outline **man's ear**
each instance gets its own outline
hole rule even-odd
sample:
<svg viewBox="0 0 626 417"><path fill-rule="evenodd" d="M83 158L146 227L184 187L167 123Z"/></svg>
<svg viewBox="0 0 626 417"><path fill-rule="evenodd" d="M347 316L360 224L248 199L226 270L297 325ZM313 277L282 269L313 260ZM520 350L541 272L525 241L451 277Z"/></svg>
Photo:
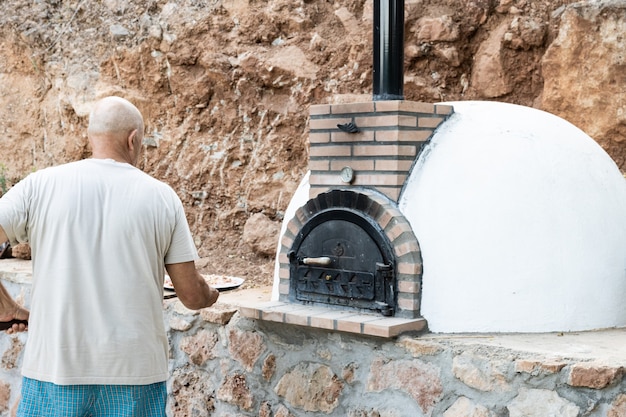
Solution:
<svg viewBox="0 0 626 417"><path fill-rule="evenodd" d="M138 132L137 128L130 133L130 134L127 139L127 144L128 148L131 152L134 151L135 146L134 141L138 133Z"/></svg>

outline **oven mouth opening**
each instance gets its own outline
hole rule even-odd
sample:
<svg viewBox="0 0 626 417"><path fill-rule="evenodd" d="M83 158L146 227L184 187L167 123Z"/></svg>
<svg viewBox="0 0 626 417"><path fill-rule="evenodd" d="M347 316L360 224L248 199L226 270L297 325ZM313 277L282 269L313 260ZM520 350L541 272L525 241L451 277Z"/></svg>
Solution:
<svg viewBox="0 0 626 417"><path fill-rule="evenodd" d="M395 314L397 294L393 251L392 246L380 225L364 213L348 207L334 207L319 211L309 218L297 234L288 253L290 269L290 286L289 297L290 301L306 304L332 305L379 312L385 316L391 316Z"/></svg>

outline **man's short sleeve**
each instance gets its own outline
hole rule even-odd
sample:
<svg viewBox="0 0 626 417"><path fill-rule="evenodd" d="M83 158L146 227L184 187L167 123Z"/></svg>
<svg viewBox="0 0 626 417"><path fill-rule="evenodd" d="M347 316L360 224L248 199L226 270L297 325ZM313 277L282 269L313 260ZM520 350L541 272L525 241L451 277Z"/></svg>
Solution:
<svg viewBox="0 0 626 417"><path fill-rule="evenodd" d="M5 194L0 198L0 225L7 235L11 244L24 243L28 242L28 214L29 186L30 180L28 177L15 185Z"/></svg>
<svg viewBox="0 0 626 417"><path fill-rule="evenodd" d="M170 264L194 261L199 258L195 244L181 203L179 199L177 199L175 226L172 235L171 243L165 257L165 264Z"/></svg>

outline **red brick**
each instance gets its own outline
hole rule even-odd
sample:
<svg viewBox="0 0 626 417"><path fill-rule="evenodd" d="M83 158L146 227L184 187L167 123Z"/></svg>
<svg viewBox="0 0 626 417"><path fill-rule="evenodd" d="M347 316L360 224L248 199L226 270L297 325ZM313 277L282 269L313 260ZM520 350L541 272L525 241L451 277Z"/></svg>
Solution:
<svg viewBox="0 0 626 417"><path fill-rule="evenodd" d="M388 130L381 130L375 131L375 141L380 142L398 142L400 141L399 137L403 134L404 131L400 131L396 129L392 129Z"/></svg>
<svg viewBox="0 0 626 417"><path fill-rule="evenodd" d="M436 109L436 105L429 103L421 102L403 101L400 107L400 111L409 111L418 113L435 114Z"/></svg>
<svg viewBox="0 0 626 417"><path fill-rule="evenodd" d="M392 174L377 173L373 174L357 174L352 184L356 186L363 186L370 185L375 186L379 185L383 186L402 185L406 179L406 175L396 174Z"/></svg>
<svg viewBox="0 0 626 417"><path fill-rule="evenodd" d="M309 179L311 185L317 185L315 186L323 185L330 186L335 185L339 185L343 184L340 178L338 173L330 173L328 174L311 174Z"/></svg>
<svg viewBox="0 0 626 417"><path fill-rule="evenodd" d="M324 129L338 129L336 124L345 124L350 122L353 120L350 118L321 118L317 119L310 119L309 126L311 131L315 130Z"/></svg>
<svg viewBox="0 0 626 417"><path fill-rule="evenodd" d="M289 251L289 246L285 246L281 245L281 248L279 253L278 254L278 262L283 263L289 263L289 259L287 258L287 254Z"/></svg>
<svg viewBox="0 0 626 417"><path fill-rule="evenodd" d="M404 115L400 115L399 117L398 124L399 126L408 127L417 127L418 125L418 118L415 116Z"/></svg>
<svg viewBox="0 0 626 417"><path fill-rule="evenodd" d="M419 252L419 248L416 241L410 241L394 247L394 251L397 257L399 257L408 253L413 252Z"/></svg>
<svg viewBox="0 0 626 417"><path fill-rule="evenodd" d="M376 111L379 112L399 111L408 112L435 114L435 105L430 103L399 100L390 100L388 101L376 101Z"/></svg>
<svg viewBox="0 0 626 417"><path fill-rule="evenodd" d="M317 328L333 330L334 329L335 319L324 316L311 316L310 319L310 326L313 327Z"/></svg>
<svg viewBox="0 0 626 417"><path fill-rule="evenodd" d="M393 226L386 234L387 236L390 240L392 242L396 239L402 234L406 232L408 232L412 233L412 229L409 223L407 222L399 222Z"/></svg>
<svg viewBox="0 0 626 417"><path fill-rule="evenodd" d="M330 171L340 171L344 167L348 166L357 171L370 171L375 169L374 161L370 160L359 160L339 159L335 159L330 161Z"/></svg>
<svg viewBox="0 0 626 417"><path fill-rule="evenodd" d="M375 101L375 108L376 112L384 112L399 111L401 107L400 107L403 102L404 101L398 100L385 100L383 101Z"/></svg>
<svg viewBox="0 0 626 417"><path fill-rule="evenodd" d="M290 284L289 280L282 280L281 278L279 285L279 294L281 294L288 295L290 291Z"/></svg>
<svg viewBox="0 0 626 417"><path fill-rule="evenodd" d="M374 141L374 131L368 131L352 134L338 130L331 133L331 142L343 143L350 142L370 142Z"/></svg>
<svg viewBox="0 0 626 417"><path fill-rule="evenodd" d="M400 126L400 115L375 115L377 116L359 117L355 118L355 123L360 127L379 127Z"/></svg>
<svg viewBox="0 0 626 417"><path fill-rule="evenodd" d="M420 290L420 286L418 282L402 281L398 281L398 291L403 293L418 294Z"/></svg>
<svg viewBox="0 0 626 417"><path fill-rule="evenodd" d="M378 142L424 142L428 140L432 135L432 130L379 130L375 132L375 140Z"/></svg>
<svg viewBox="0 0 626 417"><path fill-rule="evenodd" d="M279 263L289 263L289 260L286 253L282 253L282 251L279 255Z"/></svg>
<svg viewBox="0 0 626 417"><path fill-rule="evenodd" d="M417 151L416 146L406 145L358 145L358 144L353 147L353 155L356 156L398 156L396 155L416 157Z"/></svg>
<svg viewBox="0 0 626 417"><path fill-rule="evenodd" d="M422 273L422 266L420 263L406 262L399 262L397 268L397 272L401 274L414 275L418 275Z"/></svg>
<svg viewBox="0 0 626 417"><path fill-rule="evenodd" d="M343 320L338 322L337 323L337 330L352 333L361 334L362 330L361 328L362 324L361 322L353 321L347 321Z"/></svg>
<svg viewBox="0 0 626 417"><path fill-rule="evenodd" d="M309 160L309 170L314 171L328 171L330 168L330 161L328 160Z"/></svg>
<svg viewBox="0 0 626 417"><path fill-rule="evenodd" d="M311 146L310 151L310 157L316 157L339 156L351 156L352 152L352 146L348 145L337 145L333 146Z"/></svg>
<svg viewBox="0 0 626 417"><path fill-rule="evenodd" d="M309 134L309 142L312 143L329 143L331 139L331 135L330 132L313 132Z"/></svg>
<svg viewBox="0 0 626 417"><path fill-rule="evenodd" d="M433 130L418 130L410 131L406 131L401 131L402 135L399 137L399 141L426 142L431 138L433 134Z"/></svg>
<svg viewBox="0 0 626 417"><path fill-rule="evenodd" d="M259 319L261 315L261 311L258 309L253 307L239 306L239 312L242 316L255 319Z"/></svg>
<svg viewBox="0 0 626 417"><path fill-rule="evenodd" d="M306 223L308 221L309 217L305 211L301 208L297 210L296 211L294 218L302 224Z"/></svg>
<svg viewBox="0 0 626 417"><path fill-rule="evenodd" d="M443 118L439 117L420 117L418 120L418 126L421 127L433 128L433 129L439 126L443 120Z"/></svg>
<svg viewBox="0 0 626 417"><path fill-rule="evenodd" d="M286 313L285 316L285 323L304 326L308 326L308 316L294 313Z"/></svg>
<svg viewBox="0 0 626 417"><path fill-rule="evenodd" d="M302 223L300 222L295 218L294 218L289 221L287 225L287 229L291 232L293 236L296 236L300 230ZM283 238L282 245L286 247L290 247L293 242L293 239L288 240L288 241Z"/></svg>
<svg viewBox="0 0 626 417"><path fill-rule="evenodd" d="M454 110L453 106L447 105L441 105L437 104L439 105L435 105L437 115L438 114L449 115L453 113L455 111Z"/></svg>
<svg viewBox="0 0 626 417"><path fill-rule="evenodd" d="M321 115L330 114L330 112L331 106L327 104L320 104L316 105L311 105L309 109L309 114L312 115Z"/></svg>
<svg viewBox="0 0 626 417"><path fill-rule="evenodd" d="M416 320L396 318L380 318L379 320L368 322L364 324L363 333L369 335L390 338L407 331L421 331L425 326L425 320L421 319Z"/></svg>
<svg viewBox="0 0 626 417"><path fill-rule="evenodd" d="M380 225L382 229L385 229L389 223L393 218L393 214L388 210L384 210L375 220Z"/></svg>
<svg viewBox="0 0 626 417"><path fill-rule="evenodd" d="M261 319L267 321L279 322L280 323L284 322L285 317L285 313L279 310L267 309L266 309L261 312Z"/></svg>
<svg viewBox="0 0 626 417"><path fill-rule="evenodd" d="M419 309L419 300L415 298L408 298L398 297L398 307L406 311L418 311Z"/></svg>
<svg viewBox="0 0 626 417"><path fill-rule="evenodd" d="M372 321L378 320L378 316L363 315L361 314L356 314L351 316L342 318L342 319L337 321L337 330L353 333L361 334L363 324Z"/></svg>
<svg viewBox="0 0 626 417"><path fill-rule="evenodd" d="M374 102L363 102L361 103L352 103L332 104L330 110L332 114L348 114L353 113L374 112Z"/></svg>
<svg viewBox="0 0 626 417"><path fill-rule="evenodd" d="M288 264L284 264L279 268L279 272L278 275L279 279L283 279L288 280L290 279L290 275L289 266Z"/></svg>
<svg viewBox="0 0 626 417"><path fill-rule="evenodd" d="M408 172L413 164L414 160L376 160L375 163L375 171L403 171Z"/></svg>

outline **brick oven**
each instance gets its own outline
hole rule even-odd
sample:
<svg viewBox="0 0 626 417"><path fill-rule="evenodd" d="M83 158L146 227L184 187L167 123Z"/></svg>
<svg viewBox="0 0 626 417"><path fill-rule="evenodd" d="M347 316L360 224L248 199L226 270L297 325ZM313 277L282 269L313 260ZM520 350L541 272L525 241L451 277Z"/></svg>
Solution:
<svg viewBox="0 0 626 417"><path fill-rule="evenodd" d="M364 103L312 106L310 122L310 200L297 210L282 238L280 252L280 300L308 305L329 305L356 309L363 312L378 313L384 316L415 318L419 316L422 263L419 244L408 222L397 207L397 201L405 181L418 154L433 132L453 112L450 106L400 101L375 101ZM350 125L354 132L347 132L341 127Z"/></svg>
<svg viewBox="0 0 626 417"><path fill-rule="evenodd" d="M452 106L394 100L356 103L313 105L310 110L310 147L308 201L296 208L294 215L286 221L277 257L278 291L277 300L255 306L241 307L242 315L256 319L386 337L391 337L403 332L423 330L427 325L420 313L422 259L419 243L410 224L397 205L405 183L422 149L434 132L453 112Z"/></svg>

